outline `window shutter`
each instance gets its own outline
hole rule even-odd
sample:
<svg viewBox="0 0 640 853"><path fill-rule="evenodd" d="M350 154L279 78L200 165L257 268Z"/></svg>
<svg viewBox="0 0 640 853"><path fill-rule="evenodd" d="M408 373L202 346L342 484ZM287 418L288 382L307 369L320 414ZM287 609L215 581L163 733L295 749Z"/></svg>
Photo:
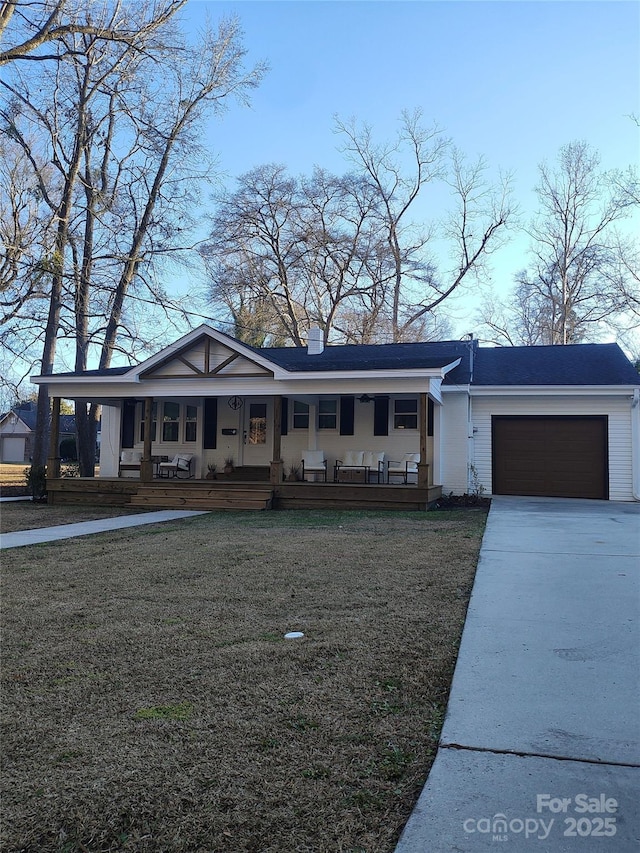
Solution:
<svg viewBox="0 0 640 853"><path fill-rule="evenodd" d="M136 400L123 400L121 444L122 448L133 448L135 441L135 424L136 404Z"/></svg>
<svg viewBox="0 0 640 853"><path fill-rule="evenodd" d="M434 436L434 403L432 399L428 397L427 414L427 436Z"/></svg>
<svg viewBox="0 0 640 853"><path fill-rule="evenodd" d="M288 397L282 397L281 404L281 435L288 435Z"/></svg>
<svg viewBox="0 0 640 853"><path fill-rule="evenodd" d="M341 396L340 401L340 435L354 435L354 404L355 400L354 396L351 395L347 396Z"/></svg>
<svg viewBox="0 0 640 853"><path fill-rule="evenodd" d="M388 435L389 407L389 398L385 396L376 396L374 399L374 435L379 436L384 436Z"/></svg>
<svg viewBox="0 0 640 853"><path fill-rule="evenodd" d="M217 445L217 398L205 398L204 403L203 447L205 449L216 449Z"/></svg>

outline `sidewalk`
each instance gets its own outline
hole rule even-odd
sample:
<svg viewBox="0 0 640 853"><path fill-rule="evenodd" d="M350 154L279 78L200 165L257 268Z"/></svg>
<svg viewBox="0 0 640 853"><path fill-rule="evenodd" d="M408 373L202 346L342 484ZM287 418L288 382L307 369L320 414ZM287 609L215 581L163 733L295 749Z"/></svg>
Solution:
<svg viewBox="0 0 640 853"><path fill-rule="evenodd" d="M511 851L636 853L640 848L640 596L640 505L609 502L526 498L493 498L438 753L427 782L395 853L442 853L504 849Z"/></svg>
<svg viewBox="0 0 640 853"><path fill-rule="evenodd" d="M26 530L3 534L0 538L0 550L30 545L44 543L92 534L185 518L205 514L204 511L170 510L163 510L127 516L122 516L55 526L45 528Z"/></svg>

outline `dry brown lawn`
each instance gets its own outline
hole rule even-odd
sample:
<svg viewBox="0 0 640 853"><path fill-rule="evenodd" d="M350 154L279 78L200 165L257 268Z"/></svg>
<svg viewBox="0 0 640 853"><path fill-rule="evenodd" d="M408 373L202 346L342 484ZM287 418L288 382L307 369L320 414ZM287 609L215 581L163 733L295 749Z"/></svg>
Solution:
<svg viewBox="0 0 640 853"><path fill-rule="evenodd" d="M132 515L146 510L133 507L103 507L88 505L51 505L29 501L9 502L0 503L0 533L7 533L21 530L34 529L126 515Z"/></svg>
<svg viewBox="0 0 640 853"><path fill-rule="evenodd" d="M0 490L1 496L24 495L28 495L25 479L25 470L29 467L28 463L0 463Z"/></svg>
<svg viewBox="0 0 640 853"><path fill-rule="evenodd" d="M436 748L486 516L479 509L426 513L289 512L209 514L186 520L3 552L3 625L2 850L11 853L130 851L156 853L344 851L374 853L392 851L425 780ZM285 631L304 631L304 639L284 640Z"/></svg>

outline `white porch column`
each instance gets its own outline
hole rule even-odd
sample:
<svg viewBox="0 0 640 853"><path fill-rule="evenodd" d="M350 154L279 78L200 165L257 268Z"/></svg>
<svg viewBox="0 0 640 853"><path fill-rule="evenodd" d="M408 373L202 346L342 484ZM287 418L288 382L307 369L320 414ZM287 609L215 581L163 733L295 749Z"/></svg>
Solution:
<svg viewBox="0 0 640 853"><path fill-rule="evenodd" d="M443 450L442 443L442 425L441 416L443 407L434 402L433 413L433 435L432 439L433 445L433 459L432 463L433 467L432 472L433 479L432 481L434 485L442 485L442 454Z"/></svg>

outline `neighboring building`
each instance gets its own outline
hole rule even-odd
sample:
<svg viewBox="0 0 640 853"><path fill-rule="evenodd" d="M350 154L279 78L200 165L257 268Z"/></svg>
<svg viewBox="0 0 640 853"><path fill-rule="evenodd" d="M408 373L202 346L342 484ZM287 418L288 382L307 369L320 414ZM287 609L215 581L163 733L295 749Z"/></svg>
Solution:
<svg viewBox="0 0 640 853"><path fill-rule="evenodd" d="M47 381L51 395L99 402L103 405L100 477L118 477L122 449L145 451L144 436L148 429L147 458L191 454L196 478L204 478L210 463L221 467L230 455L236 465L269 468L273 482L299 461L304 450L324 450L330 468L350 450L385 452L388 459L397 460L405 453L420 453L422 485L439 485L446 494L482 490L486 493L597 498L626 501L640 499L640 377L617 344L591 344L549 347L484 348L474 340L357 346L322 346L322 338L312 329L308 348L256 348L202 325L138 366L34 378L35 383Z"/></svg>
<svg viewBox="0 0 640 853"><path fill-rule="evenodd" d="M37 403L29 401L16 406L10 411L0 416L0 462L9 463L30 463L33 450L33 439L36 423ZM71 415L60 415L59 443L69 439L75 439L76 433L75 417Z"/></svg>

